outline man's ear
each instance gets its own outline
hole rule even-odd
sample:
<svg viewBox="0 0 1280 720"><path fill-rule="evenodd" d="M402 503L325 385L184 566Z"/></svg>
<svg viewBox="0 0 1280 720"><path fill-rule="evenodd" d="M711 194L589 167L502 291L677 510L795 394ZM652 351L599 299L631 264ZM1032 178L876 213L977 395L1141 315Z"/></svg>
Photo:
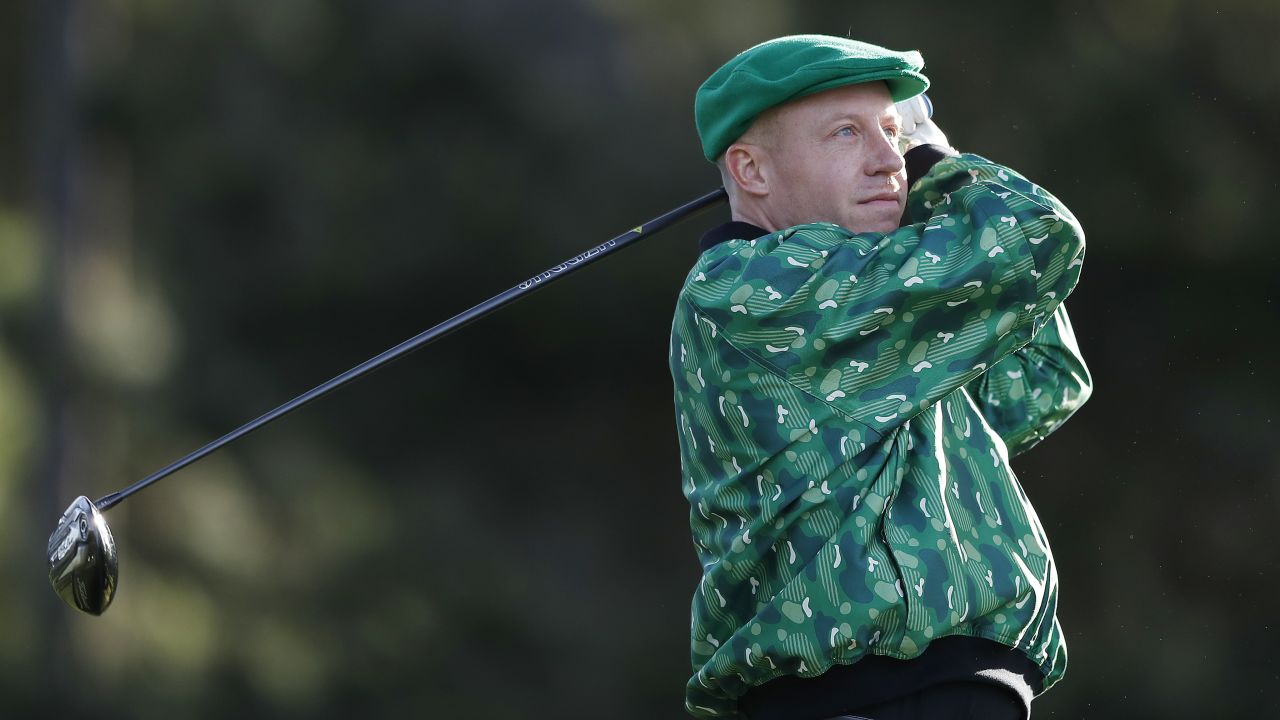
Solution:
<svg viewBox="0 0 1280 720"><path fill-rule="evenodd" d="M739 142L729 146L722 159L725 171L742 192L759 198L768 195L770 190L767 153L762 146Z"/></svg>

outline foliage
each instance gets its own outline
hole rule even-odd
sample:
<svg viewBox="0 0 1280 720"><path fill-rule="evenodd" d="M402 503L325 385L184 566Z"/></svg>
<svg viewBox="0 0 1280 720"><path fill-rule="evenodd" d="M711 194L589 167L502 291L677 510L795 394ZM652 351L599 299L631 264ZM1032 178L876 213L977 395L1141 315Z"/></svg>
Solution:
<svg viewBox="0 0 1280 720"><path fill-rule="evenodd" d="M324 400L149 490L108 515L121 548L121 594L104 618L74 617L48 590L40 557L54 518L75 495L102 496L433 323L714 186L716 174L700 157L690 109L697 84L738 49L792 31L840 33L924 53L940 124L958 145L1015 166L1068 202L1091 235L1083 284L1069 304L1097 385L1093 401L1057 435L1016 465L1057 550L1071 663L1065 682L1037 703L1038 715L1100 717L1261 715L1274 706L1280 456L1276 442L1276 247L1265 219L1276 181L1280 13L1269 0L902 4L482 0L476 3L105 0L101 2L9 4L0 9L0 513L9 538L0 559L10 592L0 595L0 714L30 717L91 708L99 717L235 716L678 717L687 670L688 599L698 577L682 499L665 355L673 298L710 216L669 232Z"/></svg>

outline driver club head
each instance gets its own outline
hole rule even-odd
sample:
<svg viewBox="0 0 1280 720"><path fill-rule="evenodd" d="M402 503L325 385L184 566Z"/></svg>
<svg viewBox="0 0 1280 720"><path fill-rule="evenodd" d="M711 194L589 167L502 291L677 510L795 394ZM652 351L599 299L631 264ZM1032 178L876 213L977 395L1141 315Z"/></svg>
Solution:
<svg viewBox="0 0 1280 720"><path fill-rule="evenodd" d="M99 509L85 496L80 496L67 508L49 539L48 549L49 567L49 579L56 593L71 607L92 615L101 615L112 602L118 582L118 560L116 547L111 533Z"/></svg>

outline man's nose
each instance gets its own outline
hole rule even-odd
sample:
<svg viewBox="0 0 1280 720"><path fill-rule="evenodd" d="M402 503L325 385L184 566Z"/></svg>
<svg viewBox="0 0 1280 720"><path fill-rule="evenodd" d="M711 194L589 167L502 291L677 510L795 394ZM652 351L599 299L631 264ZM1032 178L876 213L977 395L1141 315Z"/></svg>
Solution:
<svg viewBox="0 0 1280 720"><path fill-rule="evenodd" d="M887 174L897 174L905 168L905 160L898 147L896 139L888 137L881 133L878 140L873 143L872 150L872 156L869 160L866 173L870 175Z"/></svg>

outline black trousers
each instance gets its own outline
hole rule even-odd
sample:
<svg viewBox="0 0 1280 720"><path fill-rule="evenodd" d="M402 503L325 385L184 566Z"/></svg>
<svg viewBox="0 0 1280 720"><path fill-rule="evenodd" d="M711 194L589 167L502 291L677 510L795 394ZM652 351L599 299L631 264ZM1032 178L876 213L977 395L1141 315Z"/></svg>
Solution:
<svg viewBox="0 0 1280 720"><path fill-rule="evenodd" d="M880 704L856 710L851 714L839 716L830 720L1029 720L1029 710L1023 700L1012 690L998 685L978 682L957 682L936 685L913 694Z"/></svg>

